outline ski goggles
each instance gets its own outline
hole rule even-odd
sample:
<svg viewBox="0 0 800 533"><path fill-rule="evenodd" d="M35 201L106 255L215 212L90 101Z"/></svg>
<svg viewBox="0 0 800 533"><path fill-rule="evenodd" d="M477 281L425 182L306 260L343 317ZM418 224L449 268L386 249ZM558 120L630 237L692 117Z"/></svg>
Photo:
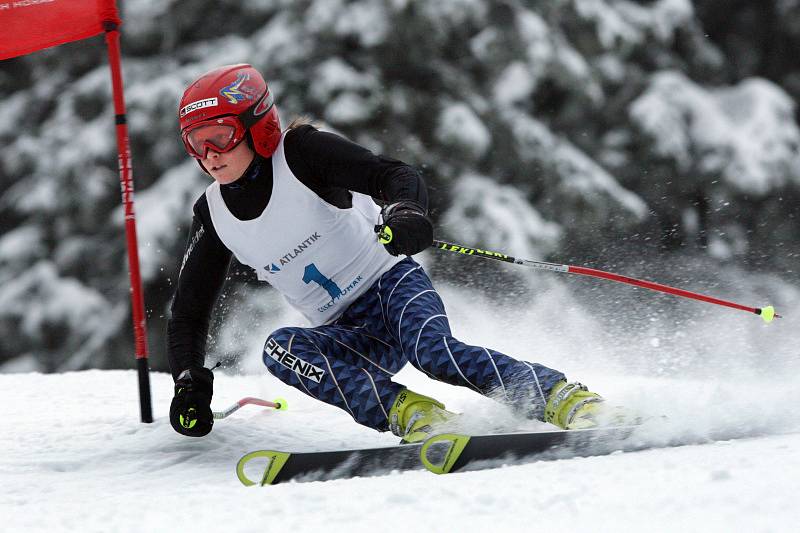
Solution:
<svg viewBox="0 0 800 533"><path fill-rule="evenodd" d="M209 149L219 153L225 153L232 150L244 139L246 131L240 120L234 116L224 116L199 122L185 129L182 133L182 138L186 151L193 157L199 159L206 159Z"/></svg>

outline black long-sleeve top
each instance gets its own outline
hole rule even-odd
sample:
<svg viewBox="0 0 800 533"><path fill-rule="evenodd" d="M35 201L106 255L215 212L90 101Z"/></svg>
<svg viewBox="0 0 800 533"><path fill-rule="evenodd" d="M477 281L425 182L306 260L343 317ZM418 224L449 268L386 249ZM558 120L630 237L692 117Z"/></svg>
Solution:
<svg viewBox="0 0 800 533"><path fill-rule="evenodd" d="M367 194L380 202L389 203L405 200L416 202L427 211L428 199L425 183L418 171L402 162L375 154L363 147L332 133L320 131L308 124L288 131L284 138L284 151L289 168L298 179L327 202L339 208L350 208L352 203L351 191ZM168 322L168 359L174 379L185 369L204 365L207 339L211 313L226 278L232 255L219 238L213 226L205 193L194 204L190 235L179 273L171 317ZM250 220L259 216L267 206L272 192L272 160L257 156L239 180L220 187L223 200L233 215L242 220Z"/></svg>

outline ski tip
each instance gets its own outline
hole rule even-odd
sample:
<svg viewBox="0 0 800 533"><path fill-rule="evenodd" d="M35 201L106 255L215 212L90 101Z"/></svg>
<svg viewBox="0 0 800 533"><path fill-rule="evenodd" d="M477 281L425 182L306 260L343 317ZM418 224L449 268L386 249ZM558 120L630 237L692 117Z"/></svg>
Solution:
<svg viewBox="0 0 800 533"><path fill-rule="evenodd" d="M767 306L758 310L758 314L761 316L765 323L769 323L773 321L774 318L781 318L781 315L777 314L773 306Z"/></svg>
<svg viewBox="0 0 800 533"><path fill-rule="evenodd" d="M282 411L288 410L288 402L283 398L277 398L272 401L277 405L276 409Z"/></svg>

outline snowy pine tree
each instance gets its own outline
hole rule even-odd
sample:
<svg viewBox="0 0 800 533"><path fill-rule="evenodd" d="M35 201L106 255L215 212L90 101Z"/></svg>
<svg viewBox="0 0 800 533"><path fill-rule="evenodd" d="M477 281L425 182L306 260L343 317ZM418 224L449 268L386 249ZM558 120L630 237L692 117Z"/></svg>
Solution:
<svg viewBox="0 0 800 533"><path fill-rule="evenodd" d="M797 211L800 174L796 101L800 87L794 62L800 9L797 1L736 2L672 0L561 0L554 2L327 0L239 2L128 0L120 3L123 19L123 62L133 156L141 256L152 350L161 353L165 320L194 202L208 179L185 155L177 134L176 106L185 85L200 73L222 63L249 62L266 74L285 123L304 113L369 148L420 167L430 187L438 236L542 259L581 261L609 258L621 265L646 253L668 262L671 253L785 272L800 253ZM127 365L132 352L127 300L128 286L116 167L110 83L100 37L4 62L0 70L0 233L0 362L24 355L15 367L54 370ZM245 341L219 341L233 352ZM152 366L164 369L166 361L157 355Z"/></svg>

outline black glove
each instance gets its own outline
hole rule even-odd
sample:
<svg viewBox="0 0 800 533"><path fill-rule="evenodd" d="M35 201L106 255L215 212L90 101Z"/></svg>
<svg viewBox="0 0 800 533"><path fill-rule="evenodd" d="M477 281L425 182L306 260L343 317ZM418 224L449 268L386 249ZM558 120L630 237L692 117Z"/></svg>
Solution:
<svg viewBox="0 0 800 533"><path fill-rule="evenodd" d="M426 215L424 210L419 204L409 201L402 201L384 207L382 211L383 225L376 226L376 231L379 235L380 241L391 255L413 255L431 246L433 242L433 225Z"/></svg>
<svg viewBox="0 0 800 533"><path fill-rule="evenodd" d="M175 383L175 394L170 407L170 422L175 431L187 436L202 437L211 431L213 424L213 416L210 406L213 390L213 381L214 377L212 371L203 367L193 367L182 372Z"/></svg>

